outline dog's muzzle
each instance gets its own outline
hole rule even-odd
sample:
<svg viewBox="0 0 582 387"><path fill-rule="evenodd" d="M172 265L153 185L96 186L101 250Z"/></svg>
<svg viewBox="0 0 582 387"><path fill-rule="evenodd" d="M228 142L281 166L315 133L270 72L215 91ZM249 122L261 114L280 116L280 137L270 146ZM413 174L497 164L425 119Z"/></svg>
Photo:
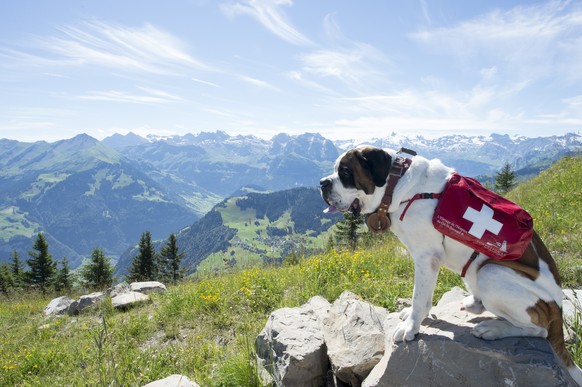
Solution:
<svg viewBox="0 0 582 387"><path fill-rule="evenodd" d="M323 199L329 204L328 198L331 192L333 186L332 181L330 178L324 178L320 180L320 188L322 196Z"/></svg>

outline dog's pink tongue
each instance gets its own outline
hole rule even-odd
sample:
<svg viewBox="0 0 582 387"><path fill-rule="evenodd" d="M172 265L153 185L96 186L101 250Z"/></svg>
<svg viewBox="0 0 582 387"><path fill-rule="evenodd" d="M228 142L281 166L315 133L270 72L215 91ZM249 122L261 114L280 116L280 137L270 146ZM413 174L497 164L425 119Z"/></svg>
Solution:
<svg viewBox="0 0 582 387"><path fill-rule="evenodd" d="M338 213L339 211L338 209L333 206L330 206L324 210L323 213L330 214Z"/></svg>

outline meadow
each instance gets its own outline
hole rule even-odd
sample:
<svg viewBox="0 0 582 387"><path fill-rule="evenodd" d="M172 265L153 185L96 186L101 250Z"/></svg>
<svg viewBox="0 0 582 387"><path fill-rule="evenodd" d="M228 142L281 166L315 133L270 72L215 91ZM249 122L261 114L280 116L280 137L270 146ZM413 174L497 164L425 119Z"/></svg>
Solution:
<svg viewBox="0 0 582 387"><path fill-rule="evenodd" d="M183 374L203 386L261 386L255 361L254 340L265 324L270 313L277 308L299 306L317 294L331 301L345 290L350 290L367 301L394 311L398 306L398 299L412 297L413 265L405 250L392 235L374 238L354 252L333 250L280 266L256 266L243 269L226 269L222 273L195 276L175 286L170 286L165 294L154 294L151 301L127 311L116 311L107 300L96 309L78 316L45 317L41 311L55 295L17 293L0 299L0 386L122 386L139 386L175 373ZM576 288L582 286L581 225L579 213L582 203L582 158L564 158L548 170L510 192L508 196L526 208L534 217L537 229L556 259L565 287ZM459 275L441 269L434 300L454 286L463 286ZM581 326L577 320L569 323L573 338L568 344L576 362L582 365Z"/></svg>

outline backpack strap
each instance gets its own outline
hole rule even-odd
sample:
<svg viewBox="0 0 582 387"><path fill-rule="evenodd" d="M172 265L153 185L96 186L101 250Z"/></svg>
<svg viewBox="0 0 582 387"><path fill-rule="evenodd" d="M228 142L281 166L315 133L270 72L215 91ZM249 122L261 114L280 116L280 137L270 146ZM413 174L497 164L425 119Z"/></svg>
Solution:
<svg viewBox="0 0 582 387"><path fill-rule="evenodd" d="M399 219L402 221L408 209L413 202L418 199L438 199L442 195L439 193L421 193L414 195L412 198L405 201L401 202L401 204L406 203L408 203L407 204Z"/></svg>
<svg viewBox="0 0 582 387"><path fill-rule="evenodd" d="M463 278L464 278L468 269L472 263L478 256L480 254L478 251L474 251L467 262L462 269L461 276Z"/></svg>

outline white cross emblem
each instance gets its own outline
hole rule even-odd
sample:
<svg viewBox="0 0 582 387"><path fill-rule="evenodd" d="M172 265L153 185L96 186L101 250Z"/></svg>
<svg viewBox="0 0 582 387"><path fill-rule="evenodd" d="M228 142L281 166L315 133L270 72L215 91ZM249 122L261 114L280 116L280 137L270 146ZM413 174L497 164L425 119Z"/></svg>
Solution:
<svg viewBox="0 0 582 387"><path fill-rule="evenodd" d="M483 203L481 210L477 211L469 206L463 216L463 218L473 222L473 224L468 232L476 238L481 239L486 230L496 235L498 235L503 225L501 222L493 219L494 210L491 208Z"/></svg>

